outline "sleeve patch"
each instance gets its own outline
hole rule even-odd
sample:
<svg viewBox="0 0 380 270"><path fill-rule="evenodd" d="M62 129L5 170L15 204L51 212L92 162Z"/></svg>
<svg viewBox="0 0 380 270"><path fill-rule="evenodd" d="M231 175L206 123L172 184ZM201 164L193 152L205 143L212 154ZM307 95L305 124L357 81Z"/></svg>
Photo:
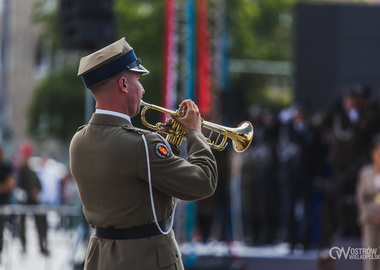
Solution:
<svg viewBox="0 0 380 270"><path fill-rule="evenodd" d="M162 143L157 143L155 147L155 152L157 156L163 159L165 159L169 157L171 153L171 149L166 146L166 145Z"/></svg>

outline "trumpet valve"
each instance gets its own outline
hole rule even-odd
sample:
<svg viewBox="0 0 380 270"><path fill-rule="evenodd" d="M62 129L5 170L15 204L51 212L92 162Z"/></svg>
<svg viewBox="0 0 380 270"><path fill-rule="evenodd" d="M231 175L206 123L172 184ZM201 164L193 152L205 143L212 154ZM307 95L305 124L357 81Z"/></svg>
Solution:
<svg viewBox="0 0 380 270"><path fill-rule="evenodd" d="M179 123L175 122L174 122L170 131L170 133L166 138L166 140L170 143L175 145L179 145L182 144L183 141L186 135L186 134L181 127Z"/></svg>
<svg viewBox="0 0 380 270"><path fill-rule="evenodd" d="M182 117L186 114L184 110L183 106L180 105L176 111L176 114L181 117Z"/></svg>

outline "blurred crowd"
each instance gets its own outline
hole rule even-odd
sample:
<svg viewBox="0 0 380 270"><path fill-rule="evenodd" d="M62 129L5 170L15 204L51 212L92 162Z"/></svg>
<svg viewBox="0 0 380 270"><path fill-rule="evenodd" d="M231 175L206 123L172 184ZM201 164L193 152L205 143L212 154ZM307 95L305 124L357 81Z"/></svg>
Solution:
<svg viewBox="0 0 380 270"><path fill-rule="evenodd" d="M326 248L331 246L334 236L338 234L344 237L360 237L360 229L357 216L356 191L359 169L370 161L369 150L372 139L380 130L380 97L371 98L371 91L366 84L352 83L343 87L341 96L331 108L322 112L311 112L309 104L296 104L277 113L260 108L252 108L252 121L255 125L255 135L253 145L245 154L242 173L243 211L245 236L254 244L271 243L278 241L289 242L292 250L298 246L306 250L312 248Z"/></svg>
<svg viewBox="0 0 380 270"><path fill-rule="evenodd" d="M47 213L51 210L59 212L59 207L64 205L69 206L80 206L80 201L79 196L75 182L66 166L65 165L50 158L47 155L37 156L35 152L33 144L27 141L19 147L12 162L4 159L4 151L0 148L0 253L4 245L4 230L7 226L11 232L12 236L19 239L23 253L27 252L27 243L28 239L27 235L26 220L27 216L33 217L38 237L39 247L42 254L46 256L50 255L47 236L49 227ZM63 228L73 228L82 222L81 214L67 211L60 217L59 226ZM45 209L40 207L45 205ZM9 206L18 206L14 207L9 208Z"/></svg>
<svg viewBox="0 0 380 270"><path fill-rule="evenodd" d="M372 140L380 131L380 97L373 97L368 86L357 82L343 87L341 96L332 107L325 111L311 112L308 104L296 104L278 111L254 105L250 109L250 120L253 124L255 132L251 147L245 153L233 155L230 151L214 152L218 161L219 181L216 193L210 198L197 202L181 202L176 229L179 240L186 241L196 238L201 241L220 240L241 240L250 245L267 245L283 242L289 243L292 250L296 248L309 249L321 249L330 247L334 238L337 234L343 237L361 237L356 194L358 182L358 174L362 167L371 162L370 149ZM27 142L21 146L15 158L11 163L6 161L0 148L0 205L18 204L27 206L46 205L50 206L81 205L76 185L67 167L45 155L36 156L32 144ZM12 224L14 232L19 238L24 252L26 252L25 213L17 215L2 215L0 210L0 252L2 248L2 232L6 223ZM49 255L47 236L48 223L46 213L40 212L32 212L39 238L41 254ZM62 223L71 228L84 220L82 216L76 224L69 218L62 217Z"/></svg>
<svg viewBox="0 0 380 270"><path fill-rule="evenodd" d="M312 112L309 104L296 104L278 111L258 106L252 106L250 111L251 121L254 126L255 132L252 144L245 153L228 156L230 167L226 166L226 151L217 154L220 175L219 184L215 196L207 200L198 202L197 221L199 236L202 241L208 241L214 237L229 240L236 236L249 245L267 245L282 242L289 243L290 249L328 249L336 237L358 238L361 234L356 196L359 170L371 161L370 152L371 141L380 131L380 96L374 97L367 85L359 83L353 83L343 86L341 97L331 107L324 111ZM240 179L239 188L233 183L236 178ZM224 175L231 175L230 179L224 179ZM238 163L237 173L234 163ZM241 229L240 233L236 234L236 229Z"/></svg>

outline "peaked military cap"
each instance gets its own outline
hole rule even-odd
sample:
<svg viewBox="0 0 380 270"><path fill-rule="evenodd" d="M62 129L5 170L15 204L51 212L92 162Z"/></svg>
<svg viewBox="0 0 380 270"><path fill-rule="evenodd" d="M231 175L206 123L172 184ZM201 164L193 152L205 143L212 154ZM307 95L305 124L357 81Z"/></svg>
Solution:
<svg viewBox="0 0 380 270"><path fill-rule="evenodd" d="M126 70L129 70L141 73L144 75L150 72L141 65L141 60L137 58L133 49L124 37L119 40L91 54L81 58L79 66L78 74L82 79L87 88L107 80Z"/></svg>

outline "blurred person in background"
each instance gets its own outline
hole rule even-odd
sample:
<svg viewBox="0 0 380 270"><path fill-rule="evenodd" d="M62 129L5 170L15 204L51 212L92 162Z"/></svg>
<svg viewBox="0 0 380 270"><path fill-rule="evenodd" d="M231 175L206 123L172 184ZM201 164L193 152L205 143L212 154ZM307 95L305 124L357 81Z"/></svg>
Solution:
<svg viewBox="0 0 380 270"><path fill-rule="evenodd" d="M371 142L375 135L379 133L380 133L380 93L374 98L373 102L369 108L366 119L365 125L365 132L363 140L365 142Z"/></svg>
<svg viewBox="0 0 380 270"><path fill-rule="evenodd" d="M344 236L359 236L359 228L356 221L357 217L355 202L355 194L358 170L365 163L367 152L363 135L365 130L365 123L367 115L367 100L370 95L370 90L365 84L354 83L343 86L341 99L329 109L323 118L320 126L321 130L327 141L329 146L328 161L331 167L331 179L327 179L328 183L325 192L323 206L320 248L327 248L331 246L334 233L338 232Z"/></svg>
<svg viewBox="0 0 380 270"><path fill-rule="evenodd" d="M285 162L284 178L286 186L283 191L288 201L287 210L287 240L290 244L291 251L295 249L297 245L301 245L304 250L310 249L311 245L313 218L313 211L314 183L315 179L321 175L323 170L323 158L322 145L319 131L312 125L310 118L310 114L305 105L296 105L294 108L292 119L288 122L280 127L279 136L279 145L282 150L280 158L282 162Z"/></svg>
<svg viewBox="0 0 380 270"><path fill-rule="evenodd" d="M12 190L15 188L16 184L16 178L15 180L13 169L10 163L6 162L3 151L3 150L0 144L0 206L10 204L11 194ZM7 220L8 216L1 214L0 215L0 253L2 252L3 248L3 234L5 223Z"/></svg>
<svg viewBox="0 0 380 270"><path fill-rule="evenodd" d="M371 158L371 163L362 167L359 173L358 181L358 185L356 193L357 204L359 216L359 223L361 227L362 235L362 244L363 248L378 248L380 245L380 133L373 138L370 154ZM364 270L376 270L380 269L380 260L376 259L366 259L364 262Z"/></svg>
<svg viewBox="0 0 380 270"><path fill-rule="evenodd" d="M41 184L41 191L39 195L39 201L41 204L48 205L57 206L61 204L61 182L66 172L64 165L57 162L46 155L42 155L39 159L39 163L37 167L37 175L40 180Z"/></svg>
<svg viewBox="0 0 380 270"><path fill-rule="evenodd" d="M245 241L249 244L257 245L260 244L271 244L276 240L280 216L278 212L279 206L279 193L276 175L277 157L276 159L275 150L278 133L278 124L274 113L268 109L259 107L255 105L249 109L250 117L250 121L255 124L255 138L252 143L252 146L243 153L241 190L242 196L243 225Z"/></svg>
<svg viewBox="0 0 380 270"><path fill-rule="evenodd" d="M17 178L18 182L18 186L23 189L26 195L25 205L39 205L39 195L41 191L41 183L35 171L31 169L29 162L34 150L33 145L28 142L23 144L20 148L21 162L21 166L19 169ZM50 255L47 246L47 221L46 214L38 214L34 214L34 215L37 232L38 232L40 249L41 253L45 255ZM20 217L20 235L23 252L26 252L26 246L27 242L26 237L26 215L22 214Z"/></svg>

